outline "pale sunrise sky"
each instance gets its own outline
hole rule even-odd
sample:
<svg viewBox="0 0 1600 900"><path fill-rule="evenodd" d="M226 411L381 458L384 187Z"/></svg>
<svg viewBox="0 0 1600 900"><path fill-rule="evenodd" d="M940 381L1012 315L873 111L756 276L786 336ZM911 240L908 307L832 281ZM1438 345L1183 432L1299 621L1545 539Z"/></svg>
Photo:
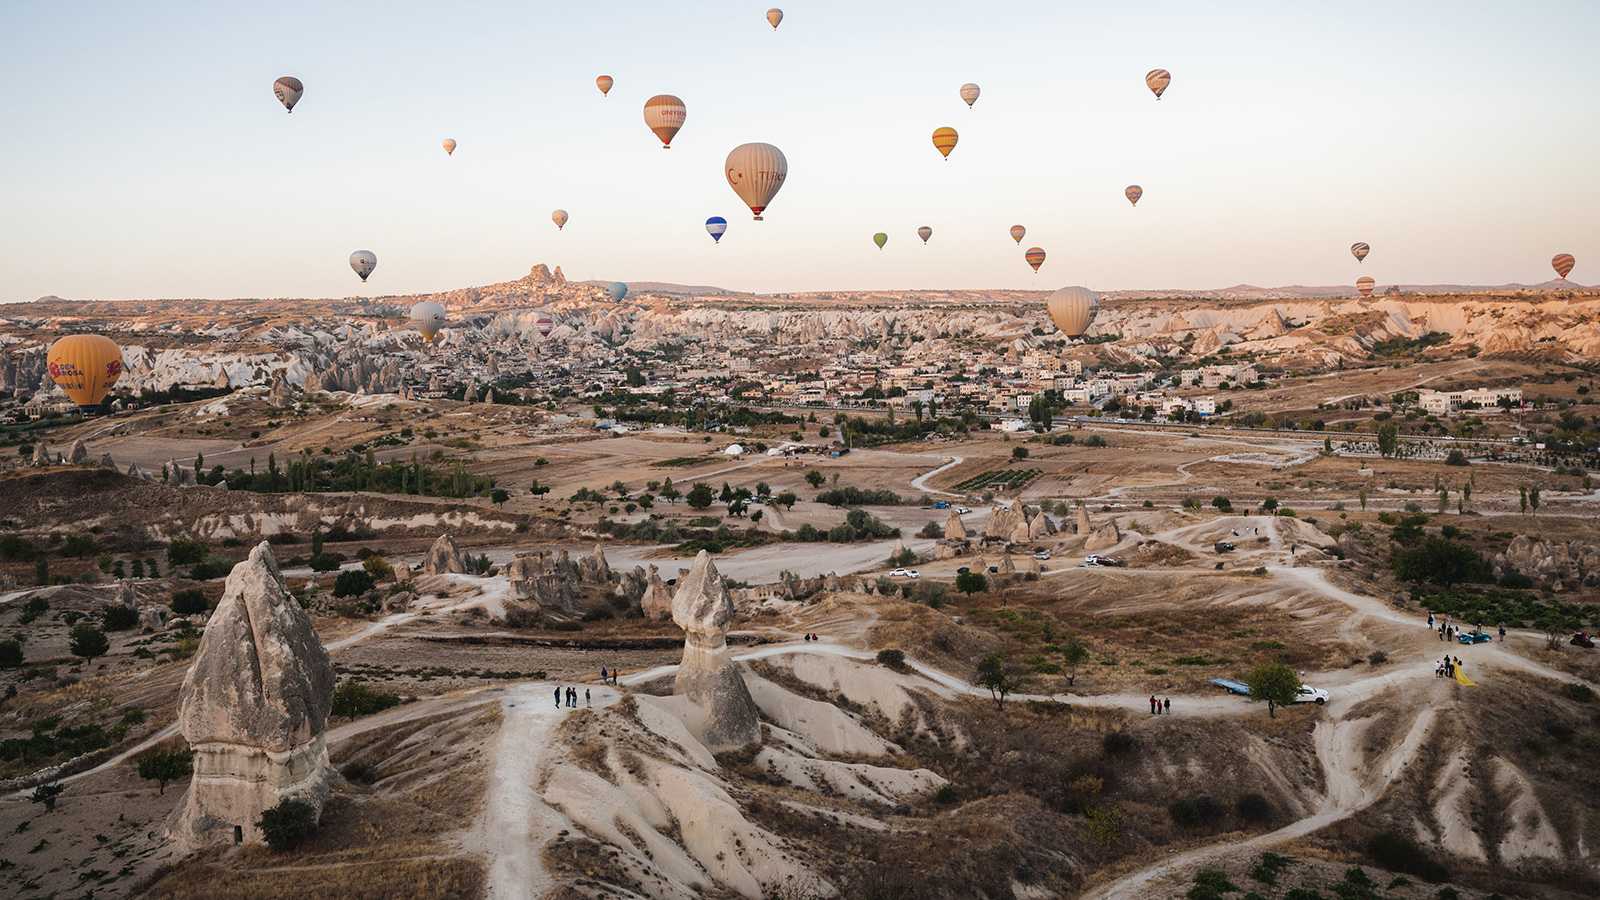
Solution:
<svg viewBox="0 0 1600 900"><path fill-rule="evenodd" d="M1600 282L1600 181L1592 158L1599 134L1587 71L1600 30L1600 5L1590 2L1268 2L1011 3L779 0L786 17L776 33L764 21L768 2L72 3L14 0L0 6L3 141L0 145L0 302L37 298L372 296L454 288L519 278L535 261L562 266L571 279L660 280L765 292L832 289L1051 288L1075 282L1101 289L1343 283L1546 281L1555 251L1576 254L1575 282ZM757 224L722 175L726 152L746 140L775 143L789 158L789 181ZM642 122L644 99L659 92L683 97L689 118L666 152ZM288 73L304 80L306 93L291 116L272 97L272 80ZM346 263L355 248L377 253L378 271L362 286ZM930 132L949 124L962 136L948 163L932 148ZM1159 65L1175 79L1160 103L1144 87L1144 72ZM703 230L711 214L730 220L720 247ZM1036 244L1049 254L1038 277L1021 259ZM956 95L970 80L984 92L972 111ZM1362 267L1347 252L1358 239L1374 248ZM1146 191L1136 210L1122 196L1130 182ZM608 98L593 86L601 72L617 78ZM557 206L572 214L563 233L548 218ZM1029 228L1020 248L1005 233L1014 222ZM446 136L460 142L453 159L439 147ZM924 223L935 230L927 247L914 234ZM882 253L870 241L877 230L891 235Z"/></svg>

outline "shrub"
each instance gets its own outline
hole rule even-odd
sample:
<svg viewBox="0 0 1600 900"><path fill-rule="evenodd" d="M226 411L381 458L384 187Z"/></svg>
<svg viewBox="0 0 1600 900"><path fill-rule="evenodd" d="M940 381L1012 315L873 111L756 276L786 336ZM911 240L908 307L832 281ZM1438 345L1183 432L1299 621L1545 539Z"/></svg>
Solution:
<svg viewBox="0 0 1600 900"><path fill-rule="evenodd" d="M957 590L968 595L985 591L989 588L985 575L975 572L959 573L956 579L956 586Z"/></svg>
<svg viewBox="0 0 1600 900"><path fill-rule="evenodd" d="M1389 831L1382 831L1369 838L1364 847L1366 855L1376 864L1384 869L1410 874L1432 883L1445 882L1449 876L1449 869L1432 858L1411 838Z"/></svg>
<svg viewBox="0 0 1600 900"><path fill-rule="evenodd" d="M374 577L366 571L359 568L340 572L335 581L333 592L335 597L348 597L359 596L372 589L375 585Z"/></svg>
<svg viewBox="0 0 1600 900"><path fill-rule="evenodd" d="M1137 739L1130 733L1123 731L1111 731L1102 736L1102 749L1105 754L1111 756L1121 756L1132 752L1137 747Z"/></svg>
<svg viewBox="0 0 1600 900"><path fill-rule="evenodd" d="M224 577L231 572L233 565L226 560L212 557L193 566L188 574L192 580L203 581Z"/></svg>
<svg viewBox="0 0 1600 900"><path fill-rule="evenodd" d="M1256 823L1263 823L1271 819L1272 811L1270 803L1264 796L1258 793L1251 792L1240 795L1236 801L1236 813L1241 820Z"/></svg>
<svg viewBox="0 0 1600 900"><path fill-rule="evenodd" d="M118 603L108 605L102 609L102 629L108 632L128 630L136 626L138 622L138 614L136 609Z"/></svg>
<svg viewBox="0 0 1600 900"><path fill-rule="evenodd" d="M375 689L361 681L342 681L335 690L331 712L335 716L353 718L374 714L400 705L402 699L396 695Z"/></svg>
<svg viewBox="0 0 1600 900"><path fill-rule="evenodd" d="M177 538L170 542L167 548L167 557L170 564L175 566L196 564L204 560L208 552L207 546L202 542L181 538Z"/></svg>
<svg viewBox="0 0 1600 900"><path fill-rule="evenodd" d="M1469 463L1464 453L1458 449L1451 449L1447 455L1445 462L1446 465L1455 466L1467 466Z"/></svg>
<svg viewBox="0 0 1600 900"><path fill-rule="evenodd" d="M1221 804L1208 795L1182 798L1168 805L1169 815L1176 824L1185 827L1209 827L1222 818L1225 812Z"/></svg>
<svg viewBox="0 0 1600 900"><path fill-rule="evenodd" d="M325 572L337 570L343 558L339 554L327 553L320 553L310 557L309 566L314 572Z"/></svg>
<svg viewBox="0 0 1600 900"><path fill-rule="evenodd" d="M929 521L917 533L917 537L939 539L944 538L944 531L943 526L936 522Z"/></svg>
<svg viewBox="0 0 1600 900"><path fill-rule="evenodd" d="M317 824L317 811L307 802L296 799L285 799L275 806L264 811L260 820L255 824L262 832L269 847L276 851L283 852L299 846L315 831Z"/></svg>
<svg viewBox="0 0 1600 900"><path fill-rule="evenodd" d="M24 654L21 643L14 639L0 640L0 669L10 669L20 667L24 660Z"/></svg>
<svg viewBox="0 0 1600 900"><path fill-rule="evenodd" d="M897 670L903 670L905 666L905 654L903 650L891 648L878 651L877 658L878 663Z"/></svg>
<svg viewBox="0 0 1600 900"><path fill-rule="evenodd" d="M1228 497L1220 496L1216 496L1212 498L1211 504L1215 508L1222 511L1232 511L1231 502Z"/></svg>
<svg viewBox="0 0 1600 900"><path fill-rule="evenodd" d="M1368 655L1368 661L1370 665L1376 666L1387 662L1388 657L1385 651L1381 650L1375 650Z"/></svg>
<svg viewBox="0 0 1600 900"><path fill-rule="evenodd" d="M375 581L385 579L392 579L394 574L393 566L381 556L372 553L363 559L363 568Z"/></svg>
<svg viewBox="0 0 1600 900"><path fill-rule="evenodd" d="M73 627L70 633L69 648L72 654L86 660L91 660L106 653L109 649L109 641L102 631L89 624L81 624Z"/></svg>
<svg viewBox="0 0 1600 900"><path fill-rule="evenodd" d="M158 749L145 754L138 759L137 772L142 779L158 781L158 794L163 794L166 784L189 776L192 771L192 750L185 749Z"/></svg>
<svg viewBox="0 0 1600 900"><path fill-rule="evenodd" d="M1249 873L1252 879L1267 885L1275 885L1278 876L1284 868L1291 864L1292 859L1272 852L1264 852Z"/></svg>
<svg viewBox="0 0 1600 900"><path fill-rule="evenodd" d="M205 612L208 608L208 603L202 591L198 589L189 589L173 593L169 606L176 615L191 615Z"/></svg>
<svg viewBox="0 0 1600 900"><path fill-rule="evenodd" d="M372 785L377 779L377 775L373 766L367 762L353 761L340 768L340 772L348 781L365 785Z"/></svg>
<svg viewBox="0 0 1600 900"><path fill-rule="evenodd" d="M1193 885L1186 895L1189 900L1219 900L1226 894L1237 893L1240 889L1229 880L1225 872L1220 869L1209 868L1200 870L1196 873Z"/></svg>
<svg viewBox="0 0 1600 900"><path fill-rule="evenodd" d="M1012 458L1018 460L1027 459L1029 456L1029 449L1025 447L1019 446L1012 449Z"/></svg>
<svg viewBox="0 0 1600 900"><path fill-rule="evenodd" d="M1596 696L1594 691L1586 684L1574 682L1562 685L1562 693L1569 698L1578 702L1587 703L1593 702Z"/></svg>

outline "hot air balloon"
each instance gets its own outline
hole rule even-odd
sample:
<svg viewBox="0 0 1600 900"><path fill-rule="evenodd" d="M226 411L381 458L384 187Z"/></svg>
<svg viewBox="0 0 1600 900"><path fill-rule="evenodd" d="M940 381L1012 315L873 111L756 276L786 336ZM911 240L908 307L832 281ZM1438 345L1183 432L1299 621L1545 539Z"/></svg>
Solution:
<svg viewBox="0 0 1600 900"><path fill-rule="evenodd" d="M52 379L80 409L88 410L99 406L104 399L108 390L119 378L123 370L121 351L113 341L101 335L71 335L59 339L52 344L47 353L47 370Z"/></svg>
<svg viewBox="0 0 1600 900"><path fill-rule="evenodd" d="M727 222L725 218L718 216L714 216L707 219L705 225L707 231L714 241L719 244L721 236L727 231Z"/></svg>
<svg viewBox="0 0 1600 900"><path fill-rule="evenodd" d="M1370 276L1360 276L1356 282L1356 287L1361 297L1370 297L1374 291L1375 285L1375 279Z"/></svg>
<svg viewBox="0 0 1600 900"><path fill-rule="evenodd" d="M745 143L733 149L725 160L725 174L731 188L752 211L756 221L762 221L762 214L785 182L787 175L787 161L783 153L775 146L764 143Z"/></svg>
<svg viewBox="0 0 1600 900"><path fill-rule="evenodd" d="M925 245L930 238L933 232L932 228L928 226L922 226L917 229L917 233Z"/></svg>
<svg viewBox="0 0 1600 900"><path fill-rule="evenodd" d="M614 78L609 75L603 74L598 76L595 80L596 85L603 95L608 95L610 90L614 84Z"/></svg>
<svg viewBox="0 0 1600 900"><path fill-rule="evenodd" d="M607 288L608 295L613 302L620 302L627 296L628 288L626 284L622 282L611 282Z"/></svg>
<svg viewBox="0 0 1600 900"><path fill-rule="evenodd" d="M1353 256L1360 262L1366 258L1370 252L1370 246L1364 242L1357 242L1352 244L1350 249Z"/></svg>
<svg viewBox="0 0 1600 900"><path fill-rule="evenodd" d="M778 8L771 8L766 13L766 18L774 30L776 31L783 18L783 11Z"/></svg>
<svg viewBox="0 0 1600 900"><path fill-rule="evenodd" d="M1082 337L1093 322L1099 307L1099 296L1094 292L1080 286L1069 286L1056 291L1046 301L1049 317L1065 337L1076 339Z"/></svg>
<svg viewBox="0 0 1600 900"><path fill-rule="evenodd" d="M1037 273L1044 262L1046 255L1044 249L1037 247L1031 247L1025 254L1025 260L1033 269Z"/></svg>
<svg viewBox="0 0 1600 900"><path fill-rule="evenodd" d="M447 138L442 143L442 145L448 155L453 155L453 152L457 145L457 142L453 139Z"/></svg>
<svg viewBox="0 0 1600 900"><path fill-rule="evenodd" d="M888 234L881 232L874 234L872 239L879 249L882 250L888 241Z"/></svg>
<svg viewBox="0 0 1600 900"><path fill-rule="evenodd" d="M570 218L567 211L563 209L557 209L552 212L551 217L552 221L558 226L558 230L564 230L564 226Z"/></svg>
<svg viewBox="0 0 1600 900"><path fill-rule="evenodd" d="M957 144L959 137L955 129L947 126L936 129L932 135L932 143L946 160Z"/></svg>
<svg viewBox="0 0 1600 900"><path fill-rule="evenodd" d="M437 344L439 333L446 321L446 310L440 303L429 301L422 301L412 306L409 313L409 321L423 338Z"/></svg>
<svg viewBox="0 0 1600 900"><path fill-rule="evenodd" d="M555 324L553 318L547 313L541 313L537 316L536 323L536 328L542 336L548 336L552 331Z"/></svg>
<svg viewBox="0 0 1600 900"><path fill-rule="evenodd" d="M1020 224L1012 226L1009 230L1010 235L1018 245L1026 234L1026 228Z"/></svg>
<svg viewBox="0 0 1600 900"><path fill-rule="evenodd" d="M970 110L974 105L981 93L979 85L975 83L966 83L961 86L959 90L959 94L962 100L966 102Z"/></svg>
<svg viewBox="0 0 1600 900"><path fill-rule="evenodd" d="M647 100L644 109L644 119L648 127L663 142L663 149L670 149L670 144L674 137L683 126L686 119L686 108L682 100L676 96L663 94L654 96Z"/></svg>
<svg viewBox="0 0 1600 900"><path fill-rule="evenodd" d="M1169 85L1172 79L1171 73L1164 69L1157 68L1148 72L1145 78L1146 84L1159 100Z"/></svg>
<svg viewBox="0 0 1600 900"><path fill-rule="evenodd" d="M358 250L351 254L349 260L350 266L360 278L364 284L369 276L375 269L377 264L377 256L369 250Z"/></svg>
<svg viewBox="0 0 1600 900"><path fill-rule="evenodd" d="M1125 190L1125 196L1132 205L1136 206L1142 196L1142 187L1138 185L1129 185Z"/></svg>
<svg viewBox="0 0 1600 900"><path fill-rule="evenodd" d="M304 89L302 82L298 78L291 76L283 76L275 80L273 87L274 95L290 114L301 97Z"/></svg>
<svg viewBox="0 0 1600 900"><path fill-rule="evenodd" d="M1575 266L1575 258L1572 254L1566 253L1558 253L1551 259L1552 266L1560 278L1566 279Z"/></svg>

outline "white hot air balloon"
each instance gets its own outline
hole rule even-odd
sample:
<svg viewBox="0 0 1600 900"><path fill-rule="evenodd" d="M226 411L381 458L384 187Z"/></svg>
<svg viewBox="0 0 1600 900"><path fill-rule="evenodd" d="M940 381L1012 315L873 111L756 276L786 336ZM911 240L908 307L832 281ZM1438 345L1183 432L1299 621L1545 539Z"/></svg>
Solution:
<svg viewBox="0 0 1600 900"><path fill-rule="evenodd" d="M1048 297L1046 303L1049 317L1064 336L1075 339L1083 336L1091 325L1098 311L1100 297L1095 292L1079 286L1069 286L1056 291Z"/></svg>
<svg viewBox="0 0 1600 900"><path fill-rule="evenodd" d="M767 143L745 143L733 149L725 160L725 174L730 187L751 210L756 221L763 220L762 214L782 187L787 177L787 159L779 148Z"/></svg>
<svg viewBox="0 0 1600 900"><path fill-rule="evenodd" d="M423 338L431 342L437 343L439 333L446 321L446 310L440 303L429 301L421 301L411 307L409 315L410 322Z"/></svg>
<svg viewBox="0 0 1600 900"><path fill-rule="evenodd" d="M366 282L370 274L375 270L377 263L377 256L371 250L357 250L350 255L349 262L352 269L360 278L362 282Z"/></svg>
<svg viewBox="0 0 1600 900"><path fill-rule="evenodd" d="M457 143L453 138L445 138L441 144L447 155L453 155L454 149L456 149Z"/></svg>
<svg viewBox="0 0 1600 900"><path fill-rule="evenodd" d="M558 226L558 230L564 230L564 226L570 218L567 211L563 209L557 209L552 212L551 219Z"/></svg>
<svg viewBox="0 0 1600 900"><path fill-rule="evenodd" d="M979 85L975 83L966 83L961 86L959 93L962 99L971 109L977 101L981 93Z"/></svg>
<svg viewBox="0 0 1600 900"><path fill-rule="evenodd" d="M297 78L293 76L282 76L275 80L273 87L274 95L290 114L294 107L299 101L304 91L303 83Z"/></svg>

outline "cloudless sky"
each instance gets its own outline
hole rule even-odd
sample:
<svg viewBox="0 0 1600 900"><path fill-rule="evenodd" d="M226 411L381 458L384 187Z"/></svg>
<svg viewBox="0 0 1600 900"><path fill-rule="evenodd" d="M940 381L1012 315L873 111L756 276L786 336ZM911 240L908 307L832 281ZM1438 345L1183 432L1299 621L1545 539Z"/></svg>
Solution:
<svg viewBox="0 0 1600 900"><path fill-rule="evenodd" d="M1600 281L1600 180L1592 159L1599 135L1589 65L1600 30L1600 6L1592 0L1288 3L1277 0L993 3L788 0L776 33L759 2L118 2L11 1L1 5L0 298L373 296L454 288L520 278L535 261L562 266L570 279L667 280L765 292L824 289L1049 288L1076 282L1102 289L1341 283L1544 281L1557 250L1577 255L1576 281ZM788 156L790 177L761 222L754 222L723 179L725 154L744 141L773 142ZM687 102L687 124L665 152L641 120L645 98L672 92ZM274 78L297 75L307 90L292 116L271 95ZM346 263L355 248L377 253L378 271L362 286ZM957 127L961 143L945 162L930 144L933 128ZM1175 77L1161 102L1145 89L1144 73L1160 65ZM970 111L956 94L964 81L980 83L983 97ZM711 214L730 220L720 247L703 230ZM1049 252L1037 277L1021 259L1030 245ZM1374 247L1363 267L1347 251L1358 239ZM1136 210L1122 196L1131 182L1146 190ZM617 78L608 98L593 85L600 72ZM1014 222L1029 228L1020 248L1005 233ZM563 233L549 219L557 206L572 214ZM445 136L460 141L453 159L439 147ZM914 234L924 223L935 229L927 247ZM881 253L870 240L876 230L891 236Z"/></svg>

